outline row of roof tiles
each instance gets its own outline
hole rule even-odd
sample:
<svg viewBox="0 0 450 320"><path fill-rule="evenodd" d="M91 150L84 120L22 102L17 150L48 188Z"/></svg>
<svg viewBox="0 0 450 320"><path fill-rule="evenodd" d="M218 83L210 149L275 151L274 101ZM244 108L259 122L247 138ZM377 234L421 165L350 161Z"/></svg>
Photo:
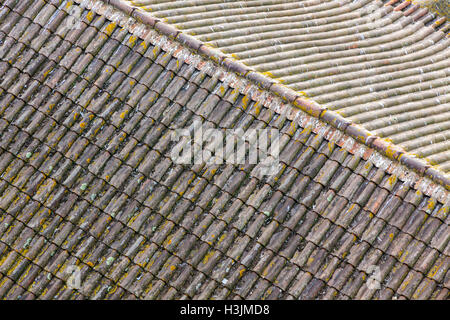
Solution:
<svg viewBox="0 0 450 320"><path fill-rule="evenodd" d="M90 15L88 9L81 29L62 34L55 24L55 35L44 30L51 25L39 24L36 7L19 6L3 7L0 16L11 22L2 24L2 68L6 76L1 79L2 101L1 207L4 212L0 225L0 294L5 298L260 298L391 298L445 298L448 294L448 203L442 198L429 197L369 162L328 141L309 127L297 131L295 122L254 101L189 63L182 63L159 47L144 42L98 15ZM173 163L168 156L172 145L167 134L170 128L191 124L195 119L217 128L278 127L282 133L281 167L274 178L262 178L253 174L255 165L206 167L202 165L186 167ZM382 265L383 289L376 292L364 286L369 266L378 262ZM73 265L80 266L84 285L79 291L68 288L66 282L70 274L65 271ZM53 12L61 17L60 27L67 17L64 10Z"/></svg>
<svg viewBox="0 0 450 320"><path fill-rule="evenodd" d="M232 70L257 81L264 89L273 86L272 90L293 103L296 99L299 107L317 116L324 112L329 114L322 119L344 126L354 121L378 136L391 139L403 154L405 150L438 165L441 171L447 172L450 165L447 125L448 114L448 38L446 34L450 25L443 18L439 18L409 1L383 1L368 1L325 1L287 2L283 1L215 3L217 1L173 3L168 1L156 4L145 1L129 1L131 5L118 1L112 3L143 21L163 28L168 35L191 44L194 50L202 48L201 41L221 49L228 54L222 54L209 48L198 51L220 62L228 58L224 65L231 66ZM262 78L261 74L248 72L254 68L258 71L269 73L297 92L287 90L276 81ZM360 130L349 130L349 134L355 137L364 137L369 146L372 138ZM322 105L312 104L299 94L300 89ZM233 63L230 54L245 64ZM198 40L190 38L185 32L194 35ZM345 117L345 121L335 113L331 109ZM180 33L174 26L186 31Z"/></svg>

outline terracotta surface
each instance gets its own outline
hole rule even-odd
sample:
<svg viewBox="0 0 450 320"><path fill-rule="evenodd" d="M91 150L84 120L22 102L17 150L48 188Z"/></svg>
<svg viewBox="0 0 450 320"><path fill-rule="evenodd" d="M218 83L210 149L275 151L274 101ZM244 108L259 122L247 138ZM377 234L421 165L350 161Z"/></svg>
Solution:
<svg viewBox="0 0 450 320"><path fill-rule="evenodd" d="M227 1L207 0L185 1L159 1L137 0L127 2L167 23L228 54L245 64L310 97L328 109L336 111L341 115L383 138L387 138L407 151L421 158L426 158L444 172L450 172L450 127L449 54L448 23L434 12L448 12L448 1L416 1L328 0L288 1L282 0L248 1Z"/></svg>
<svg viewBox="0 0 450 320"><path fill-rule="evenodd" d="M182 42L171 40L151 27L129 20L128 16L98 2L90 9L84 9L79 27L67 30L69 1L8 0L0 8L0 284L0 298L7 299L418 299L449 299L449 212L450 198L447 187L429 178L441 172L415 163L407 156L408 166L398 162L404 158L394 149L390 158L348 135L355 127L340 119L341 130L320 120L245 79L186 48ZM258 175L258 164L176 164L172 158L171 129L188 127L195 121L218 130L243 128L276 129L280 132L280 165L273 176ZM366 283L379 266L380 289L370 289ZM81 284L75 289L68 282L74 269L80 270ZM387 149L379 141L368 139L376 148ZM174 31L160 26L168 35Z"/></svg>

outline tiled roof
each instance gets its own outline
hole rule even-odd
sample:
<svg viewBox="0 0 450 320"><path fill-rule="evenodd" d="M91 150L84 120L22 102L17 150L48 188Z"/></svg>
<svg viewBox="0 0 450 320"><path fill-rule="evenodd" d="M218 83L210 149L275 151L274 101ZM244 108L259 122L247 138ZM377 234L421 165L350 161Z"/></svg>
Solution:
<svg viewBox="0 0 450 320"><path fill-rule="evenodd" d="M418 173L410 169L416 162L405 156L402 163L374 149L365 145L339 129L281 99L272 92L264 89L163 34L171 34L170 26L156 24L156 30L101 2L89 1L77 28L67 29L74 20L68 14L72 7L72 1L45 0L5 0L0 11L0 299L80 299L84 298L159 299L219 298L226 299L448 299L450 287L449 194L445 179L434 169L417 165ZM196 121L215 129L273 128L280 131L280 165L273 176L258 175L258 164L176 164L172 158L171 129L187 127ZM372 288L366 284L377 266L381 288ZM80 271L80 286L68 285L75 268ZM140 12L132 15L148 21ZM123 2L110 0L119 8Z"/></svg>
<svg viewBox="0 0 450 320"><path fill-rule="evenodd" d="M379 136L389 139L411 153L424 157L445 172L450 172L450 99L449 78L450 63L448 46L450 41L447 35L450 25L445 19L410 1L330 0L287 1L283 0L245 1L200 0L192 1L160 1L136 0L128 2L143 10L149 10L151 14L238 59L243 63L280 81L294 90L302 92L330 110L334 110L351 121L358 123Z"/></svg>

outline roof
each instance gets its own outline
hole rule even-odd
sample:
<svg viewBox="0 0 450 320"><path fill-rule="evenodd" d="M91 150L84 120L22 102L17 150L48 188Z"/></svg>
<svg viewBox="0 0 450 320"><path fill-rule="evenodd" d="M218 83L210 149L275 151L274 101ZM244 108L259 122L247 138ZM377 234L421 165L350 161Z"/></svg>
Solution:
<svg viewBox="0 0 450 320"><path fill-rule="evenodd" d="M450 25L445 19L410 1L335 0L285 1L154 1L138 0L129 2L142 10L148 10L151 14L208 44L232 56L248 66L278 80L290 88L313 99L329 110L333 110L377 135L389 140L421 158L425 158L445 172L450 173L450 105L449 76L450 64L448 47L450 40L447 35ZM448 2L435 2L432 8L448 7Z"/></svg>
<svg viewBox="0 0 450 320"><path fill-rule="evenodd" d="M6 0L0 9L0 136L0 297L6 299L335 299L448 299L450 286L449 229L450 196L445 177L439 171L374 139L358 139L349 133L366 133L355 126L329 112L317 114L315 102L295 96L286 102L288 90L244 69L187 36L120 1L87 1L77 28L70 28L78 1ZM258 164L177 164L171 155L176 145L171 136L172 129L188 127L196 121L216 130L259 128L280 131L280 164L273 175L259 175ZM380 287L367 285L374 276Z"/></svg>

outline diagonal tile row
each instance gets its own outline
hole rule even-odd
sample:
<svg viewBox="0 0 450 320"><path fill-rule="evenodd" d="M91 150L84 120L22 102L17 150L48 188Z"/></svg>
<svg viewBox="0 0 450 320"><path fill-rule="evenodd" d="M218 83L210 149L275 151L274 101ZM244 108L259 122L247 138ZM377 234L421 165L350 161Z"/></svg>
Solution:
<svg viewBox="0 0 450 320"><path fill-rule="evenodd" d="M444 295L448 289L448 242L446 232L448 207L406 188L360 160L306 131L297 130L286 120L246 99L186 65L180 66L163 52L136 43L126 47L122 62L142 59L145 55L135 56L137 47L154 54L148 63L154 74L150 81L133 74L133 68L105 76L100 67L91 78L76 69L88 70L92 60L86 47L67 45L66 62L60 64L48 58L52 53L35 57L35 49L24 55L37 60L35 68L22 73L18 60L2 59L9 72L2 81L2 102L10 101L2 114L2 137L6 136L2 148L2 206L8 226L2 233L4 281L11 284L4 296L13 298L22 290L29 297L166 297L210 297L247 298L266 297L305 298L332 295L350 299L356 295L371 297L376 293L363 289L362 282L367 274L363 259L383 262L387 280L390 273L396 275L382 293L388 297L398 291L406 297ZM276 178L264 180L251 175L254 166L185 167L173 164L169 158L170 141L165 134L171 125L192 123L195 118L217 128L278 126L283 132L282 169ZM64 270L76 262L83 265L86 284L80 296L64 285ZM86 103L84 92L101 91L98 80L102 76L116 79L104 88L103 103ZM35 254L51 252L40 247L45 238L57 252L54 264L32 263ZM7 48L5 55L27 48L26 41L6 36L10 31L5 29L4 38L15 45ZM52 282L41 275L38 283L30 287L27 268L35 275L46 269L56 276ZM138 103L133 88L139 86L151 99L132 114ZM392 200L403 208L393 221ZM336 208L337 202L348 210L351 216L340 215ZM96 120L111 129L104 131L90 124ZM325 270L318 272L324 260L331 261ZM106 69L120 66L103 60ZM107 22L100 19L98 23L97 33ZM59 68L46 74L48 64ZM407 248L404 262L397 258ZM265 214L271 207L274 213L271 219ZM66 261L68 254L72 259L59 266L57 261ZM375 244L373 238L379 235L380 243ZM32 90L39 90L33 100ZM388 195L393 189L398 196ZM30 211L19 209L29 205Z"/></svg>

